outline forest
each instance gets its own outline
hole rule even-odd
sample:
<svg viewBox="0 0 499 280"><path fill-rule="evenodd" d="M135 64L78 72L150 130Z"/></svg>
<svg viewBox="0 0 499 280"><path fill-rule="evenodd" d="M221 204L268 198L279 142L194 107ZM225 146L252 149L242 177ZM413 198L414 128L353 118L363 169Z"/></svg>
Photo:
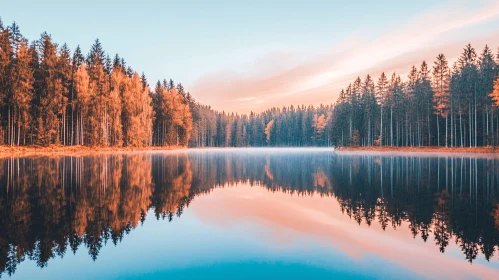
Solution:
<svg viewBox="0 0 499 280"><path fill-rule="evenodd" d="M399 75L382 73L377 80L368 74L365 78L358 77L339 93L339 97L334 103L317 106L303 105L269 109L263 112L246 115L218 111L196 101L181 83L165 79L150 86L144 73L139 74L117 54L113 56L106 53L97 38L86 56L79 46L72 52L67 44L58 45L47 32L42 33L39 39L30 42L21 34L19 26L15 22L8 26L0 21L0 144L13 146L52 145L71 145L131 147L159 146L192 147L335 146L430 146L463 147L496 146L499 135L499 49L497 55L487 45L479 52L470 44L466 45L457 61L450 66L444 54L438 54L432 65L424 61L418 67L412 66L405 80Z"/></svg>
<svg viewBox="0 0 499 280"><path fill-rule="evenodd" d="M7 27L0 23L0 142L9 145L49 145L128 146L134 147L151 145L174 146L186 146L190 136L192 124L188 93L184 91L182 84L175 84L172 80L160 82L151 91L144 74L140 75L127 65L123 58L116 54L113 59L106 53L98 39L92 46L86 57L78 45L72 54L67 44L57 45L48 33L42 33L39 39L30 43L21 34L16 22Z"/></svg>
<svg viewBox="0 0 499 280"><path fill-rule="evenodd" d="M364 79L358 77L344 89L342 89L336 102L330 105L273 108L259 114L242 115L221 113L210 111L204 113L203 121L207 120L209 124L194 122L194 128L199 139L190 139L193 146L363 146L388 146L392 147L409 146L417 147L428 146L463 147L496 146L499 138L499 49L496 56L488 45L478 54L473 45L469 44L464 47L459 59L450 67L447 59L444 54L438 54L432 66L423 61L419 67L412 66L405 81L395 73L388 75L383 72L377 80L368 74Z"/></svg>

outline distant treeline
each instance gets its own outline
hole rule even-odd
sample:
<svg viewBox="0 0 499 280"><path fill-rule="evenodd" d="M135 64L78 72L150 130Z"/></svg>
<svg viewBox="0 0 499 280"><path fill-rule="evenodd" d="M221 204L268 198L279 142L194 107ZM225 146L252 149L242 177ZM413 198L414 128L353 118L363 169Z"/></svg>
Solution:
<svg viewBox="0 0 499 280"><path fill-rule="evenodd" d="M196 132L200 139L191 139L193 145L202 146L386 146L439 146L462 147L495 146L499 138L499 51L496 57L487 45L479 55L469 43L451 69L444 54L439 54L431 67L424 60L419 68L411 67L406 82L394 72L389 78L384 72L376 82L369 74L363 80L359 77L345 89L341 90L339 97L334 105L273 108L262 113L245 116L212 112L211 116L205 117L208 123L200 126L202 133Z"/></svg>
<svg viewBox="0 0 499 280"><path fill-rule="evenodd" d="M439 53L432 67L424 61L419 68L412 67L405 82L395 72L390 77L383 73L376 82L369 74L363 80L359 77L343 91L334 105L308 106L273 108L261 113L245 115L215 111L211 107L197 103L180 83L176 85L171 79L160 81L151 89L144 74L138 75L117 53L112 59L104 50L97 39L86 56L78 46L72 54L67 44L57 45L46 32L38 40L30 42L22 36L16 23L5 27L0 20L0 144L15 145L47 145L52 144L102 146L181 146L202 147L291 146L445 146L458 147L495 146L499 137L499 120L497 108L499 104L499 52L496 57L487 45L479 55L471 45L467 45L456 63L450 68L444 55Z"/></svg>
<svg viewBox="0 0 499 280"><path fill-rule="evenodd" d="M243 147L284 146L330 146L332 137L332 115L334 111L334 107L330 105L322 106L317 107L311 106L304 106L277 108L273 108L258 114L252 113L250 115L228 114L224 112L217 112L206 106L199 106L194 108L193 135L190 142L190 146Z"/></svg>

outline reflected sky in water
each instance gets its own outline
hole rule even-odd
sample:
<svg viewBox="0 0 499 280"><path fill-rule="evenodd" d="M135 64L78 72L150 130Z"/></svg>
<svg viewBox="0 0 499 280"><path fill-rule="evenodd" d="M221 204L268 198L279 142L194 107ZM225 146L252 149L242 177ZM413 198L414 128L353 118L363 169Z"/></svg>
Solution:
<svg viewBox="0 0 499 280"><path fill-rule="evenodd" d="M197 150L177 152L125 153L119 155L10 158L1 160L0 185L0 269L2 278L23 279L141 279L160 278L183 279L301 279L360 278L377 279L472 278L495 279L499 273L499 171L499 161L494 158L470 155L460 157L418 155L339 153L322 150L229 149L225 150Z"/></svg>

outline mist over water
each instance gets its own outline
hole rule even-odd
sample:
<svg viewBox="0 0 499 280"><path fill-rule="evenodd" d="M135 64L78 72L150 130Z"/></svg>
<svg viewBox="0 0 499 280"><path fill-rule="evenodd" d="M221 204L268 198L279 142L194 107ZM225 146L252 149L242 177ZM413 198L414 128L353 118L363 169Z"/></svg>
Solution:
<svg viewBox="0 0 499 280"><path fill-rule="evenodd" d="M460 154L335 152L330 149L200 149L160 152L140 152L86 156L31 157L0 159L0 277L16 279L119 278L227 279L282 278L288 279L346 277L393 278L477 278L492 279L499 274L499 159L493 156Z"/></svg>

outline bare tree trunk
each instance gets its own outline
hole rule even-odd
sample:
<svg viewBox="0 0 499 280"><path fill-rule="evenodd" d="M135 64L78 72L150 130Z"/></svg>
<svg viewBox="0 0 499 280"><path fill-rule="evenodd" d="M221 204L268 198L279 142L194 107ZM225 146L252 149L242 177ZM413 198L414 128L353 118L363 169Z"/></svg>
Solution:
<svg viewBox="0 0 499 280"><path fill-rule="evenodd" d="M489 114L488 105L486 108L486 137L487 141L486 142L487 146L490 146L489 137Z"/></svg>
<svg viewBox="0 0 499 280"><path fill-rule="evenodd" d="M463 131L462 118L462 114L460 111L460 133L461 143L461 147L464 147L464 142Z"/></svg>
<svg viewBox="0 0 499 280"><path fill-rule="evenodd" d="M439 115L437 112L437 146L440 146L440 136L439 121Z"/></svg>
<svg viewBox="0 0 499 280"><path fill-rule="evenodd" d="M446 127L445 131L446 129L445 134L446 132L445 141L445 146L448 147L448 114L445 119L446 121Z"/></svg>
<svg viewBox="0 0 499 280"><path fill-rule="evenodd" d="M83 115L81 111L78 116L79 128L79 145L83 145L84 135L83 137L84 132L83 123Z"/></svg>
<svg viewBox="0 0 499 280"><path fill-rule="evenodd" d="M451 113L450 111L451 119L450 129L451 131L450 138L451 147L454 147L453 138L454 140L453 135L453 124L454 120L453 113L453 99L451 96Z"/></svg>
<svg viewBox="0 0 499 280"><path fill-rule="evenodd" d="M8 135L7 140L8 138L7 143L8 144L12 146L10 141L11 139L11 120L10 105L8 108L8 122L7 133Z"/></svg>
<svg viewBox="0 0 499 280"><path fill-rule="evenodd" d="M429 103L427 106L427 119L428 135L428 146L431 146L431 137L430 120L430 114Z"/></svg>
<svg viewBox="0 0 499 280"><path fill-rule="evenodd" d="M390 137L391 145L393 148L393 106L391 106L390 111L390 131L391 135Z"/></svg>
<svg viewBox="0 0 499 280"><path fill-rule="evenodd" d="M494 111L492 108L491 113L491 124L492 140L492 144L495 148L495 141L494 126Z"/></svg>
<svg viewBox="0 0 499 280"><path fill-rule="evenodd" d="M382 146L383 134L383 107L381 104L381 122L380 137L380 146Z"/></svg>
<svg viewBox="0 0 499 280"><path fill-rule="evenodd" d="M472 145L472 126L473 122L472 121L472 117L471 104L469 104L469 133L469 146L471 149Z"/></svg>
<svg viewBox="0 0 499 280"><path fill-rule="evenodd" d="M70 145L73 145L74 129L74 107L72 104L71 109L71 130Z"/></svg>
<svg viewBox="0 0 499 280"><path fill-rule="evenodd" d="M371 120L369 115L368 126L368 146L370 146L371 141L370 137L371 139Z"/></svg>
<svg viewBox="0 0 499 280"><path fill-rule="evenodd" d="M475 88L474 105L474 137L474 141L475 149L477 146L477 109L476 92L476 81L475 83Z"/></svg>
<svg viewBox="0 0 499 280"><path fill-rule="evenodd" d="M17 130L18 128L17 137L17 146L20 146L20 138L21 124L18 118L17 123Z"/></svg>

